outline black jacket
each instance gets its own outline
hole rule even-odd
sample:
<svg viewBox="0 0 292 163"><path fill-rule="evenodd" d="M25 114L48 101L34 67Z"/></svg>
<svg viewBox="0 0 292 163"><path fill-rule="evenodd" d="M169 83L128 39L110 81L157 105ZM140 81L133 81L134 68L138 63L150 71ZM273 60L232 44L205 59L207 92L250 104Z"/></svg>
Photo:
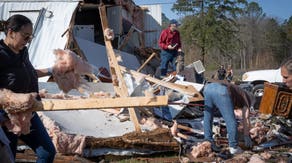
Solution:
<svg viewBox="0 0 292 163"><path fill-rule="evenodd" d="M25 46L22 51L21 49L20 54L16 54L5 44L3 40L0 40L0 88L5 88L10 90L16 93L25 93L38 92L38 79L36 71L33 67L29 59L28 50Z"/></svg>

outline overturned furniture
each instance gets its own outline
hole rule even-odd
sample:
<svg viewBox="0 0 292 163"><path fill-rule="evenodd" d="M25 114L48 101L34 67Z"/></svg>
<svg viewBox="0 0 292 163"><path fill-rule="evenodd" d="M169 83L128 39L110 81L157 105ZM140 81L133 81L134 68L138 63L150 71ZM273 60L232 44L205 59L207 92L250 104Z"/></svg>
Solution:
<svg viewBox="0 0 292 163"><path fill-rule="evenodd" d="M282 116L286 118L291 118L292 116L292 91L287 88L283 86L269 83L265 83L264 86L264 94L261 101L260 105L259 112L265 114L270 114L275 115Z"/></svg>

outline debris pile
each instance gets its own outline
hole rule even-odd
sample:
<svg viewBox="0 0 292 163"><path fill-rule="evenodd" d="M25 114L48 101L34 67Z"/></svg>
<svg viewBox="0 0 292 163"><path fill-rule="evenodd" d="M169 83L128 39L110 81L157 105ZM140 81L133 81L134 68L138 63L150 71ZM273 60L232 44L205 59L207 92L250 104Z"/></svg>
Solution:
<svg viewBox="0 0 292 163"><path fill-rule="evenodd" d="M292 157L292 123L291 119L289 119L279 116L266 115L254 112L251 118L251 128L250 132L253 143L253 148L249 149L245 147L243 141L244 141L242 136L243 134L242 124L239 125L239 142L241 147L245 150L244 153L233 156L229 153L228 146L226 127L222 118L218 117L214 118L216 119L214 125L213 130L215 137L215 141L217 146L221 147L220 152L212 152L207 148L201 148L202 144L198 142L203 142L202 135L195 134L188 132L184 132L186 135L194 137L193 139L181 139L180 141L184 148L185 154L190 160L195 161L200 161L204 160L209 162L211 157L213 161L220 161L224 160L227 162L233 162L237 161L242 162L265 162L270 161L274 162L279 160L283 162L287 162L291 161ZM197 128L202 130L202 126L200 129L196 124ZM191 120L187 123L191 124ZM237 123L241 123L240 119ZM197 120L203 120L198 118ZM180 129L178 132L182 132ZM206 155L202 155L203 152Z"/></svg>

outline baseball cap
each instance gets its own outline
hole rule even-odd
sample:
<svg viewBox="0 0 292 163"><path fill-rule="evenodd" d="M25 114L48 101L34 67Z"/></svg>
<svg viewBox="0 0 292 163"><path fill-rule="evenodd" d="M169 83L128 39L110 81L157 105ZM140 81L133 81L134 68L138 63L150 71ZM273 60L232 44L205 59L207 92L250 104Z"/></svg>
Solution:
<svg viewBox="0 0 292 163"><path fill-rule="evenodd" d="M171 19L169 23L170 24L176 24L178 27L180 25L177 20L173 19Z"/></svg>

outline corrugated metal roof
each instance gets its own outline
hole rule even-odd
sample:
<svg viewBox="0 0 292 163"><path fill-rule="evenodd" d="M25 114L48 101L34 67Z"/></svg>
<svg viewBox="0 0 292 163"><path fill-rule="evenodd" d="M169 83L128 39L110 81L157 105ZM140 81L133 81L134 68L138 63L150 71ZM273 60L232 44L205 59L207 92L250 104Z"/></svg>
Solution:
<svg viewBox="0 0 292 163"><path fill-rule="evenodd" d="M146 5L142 7L144 7L148 8L148 12L146 12L144 20L145 41L145 46L148 47L153 47L158 48L158 41L160 34L161 30L162 18L162 12L161 5Z"/></svg>

